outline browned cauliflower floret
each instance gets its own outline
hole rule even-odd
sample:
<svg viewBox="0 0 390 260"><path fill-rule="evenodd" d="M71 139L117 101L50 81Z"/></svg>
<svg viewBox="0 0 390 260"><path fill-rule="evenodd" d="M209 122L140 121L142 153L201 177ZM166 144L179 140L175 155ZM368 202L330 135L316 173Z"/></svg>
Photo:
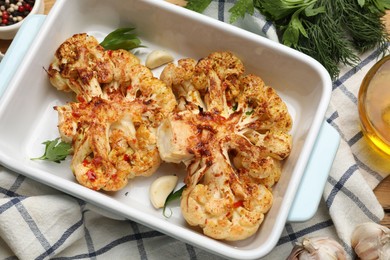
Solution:
<svg viewBox="0 0 390 260"><path fill-rule="evenodd" d="M61 116L62 111L72 111L72 113L63 114L64 121L60 123L60 127L64 126L68 123L73 124L77 122L76 131L72 138L74 150L71 166L73 172L79 183L89 188L96 190L118 190L124 187L127 183L129 179L138 176L148 176L156 171L161 162L156 145L155 132L149 121L141 116L146 106L141 102L126 102L124 98L119 98L111 100L104 100L95 96L90 102L80 103L70 103L64 106L56 108Z"/></svg>
<svg viewBox="0 0 390 260"><path fill-rule="evenodd" d="M161 158L165 161L178 163L182 162L187 166L186 186L181 198L181 205L183 216L190 225L201 227L206 235L216 239L239 240L249 237L257 231L272 203L272 187L279 179L282 167L281 161L287 157L291 150L292 140L289 132L293 123L285 104L271 87L266 86L259 77L252 75L244 75L244 66L238 58L229 52L216 52L197 62L189 58L179 61L177 66L173 64L168 65L161 74L161 79L173 90L179 105L159 126L157 143Z"/></svg>
<svg viewBox="0 0 390 260"><path fill-rule="evenodd" d="M72 143L74 152L71 164L71 168L79 183L89 188L97 190L101 189L113 191L123 188L127 183L129 178L140 176L148 176L156 171L161 162L156 143L156 135L157 127L161 122L177 105L175 98L171 90L160 80L154 77L151 71L139 63L139 59L125 50L105 51L92 36L84 34L76 34L64 42L56 52L55 58L48 71L50 81L57 89L67 91L75 91L77 102L70 102L65 105L55 107L59 116L59 122L58 127L62 140Z"/></svg>
<svg viewBox="0 0 390 260"><path fill-rule="evenodd" d="M111 82L114 74L113 69L114 65L104 48L100 46L98 42L95 38L84 33L74 35L61 44L55 53L54 60L50 65L48 71L50 81L58 90L69 91L74 91L79 99L89 101L94 96L99 96L102 94L102 90L99 84Z"/></svg>

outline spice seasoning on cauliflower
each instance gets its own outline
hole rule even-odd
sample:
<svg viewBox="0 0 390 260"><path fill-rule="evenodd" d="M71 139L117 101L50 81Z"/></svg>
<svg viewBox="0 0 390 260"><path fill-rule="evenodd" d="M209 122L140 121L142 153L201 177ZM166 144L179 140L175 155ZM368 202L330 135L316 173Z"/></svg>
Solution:
<svg viewBox="0 0 390 260"><path fill-rule="evenodd" d="M139 63L139 59L129 52L124 50L104 50L99 44L95 38L86 34L76 34L65 41L56 51L54 60L50 65L48 72L50 82L59 90L75 92L77 102L70 102L62 106L55 106L59 116L58 127L62 140L72 144L74 153L71 164L72 171L80 184L92 189L114 191L123 188L127 183L129 178L140 176L148 176L156 171L161 162L156 143L156 130L161 121L176 105L176 101L171 89L153 75L149 69Z"/></svg>
<svg viewBox="0 0 390 260"><path fill-rule="evenodd" d="M257 231L272 203L272 186L279 180L281 173L281 161L289 156L293 140L289 132L292 126L292 121L286 105L272 88L265 85L261 78L251 74L244 75L244 64L230 52L216 52L198 61L189 58L180 60L177 66L172 63L166 66L160 77L174 92L178 105L163 121L157 131L157 144L162 161L184 163L187 168L186 185L181 198L181 207L183 216L190 225L201 227L205 235L217 239L232 240L241 240L249 237Z"/></svg>

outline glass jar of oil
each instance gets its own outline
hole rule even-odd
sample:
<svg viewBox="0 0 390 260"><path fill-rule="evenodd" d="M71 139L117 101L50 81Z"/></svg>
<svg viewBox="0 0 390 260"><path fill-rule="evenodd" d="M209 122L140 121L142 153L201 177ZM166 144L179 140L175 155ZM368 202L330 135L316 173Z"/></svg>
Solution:
<svg viewBox="0 0 390 260"><path fill-rule="evenodd" d="M358 108L363 132L370 142L372 144L377 148L388 155L390 155L390 56L386 56L378 61L369 71L363 80L358 95Z"/></svg>

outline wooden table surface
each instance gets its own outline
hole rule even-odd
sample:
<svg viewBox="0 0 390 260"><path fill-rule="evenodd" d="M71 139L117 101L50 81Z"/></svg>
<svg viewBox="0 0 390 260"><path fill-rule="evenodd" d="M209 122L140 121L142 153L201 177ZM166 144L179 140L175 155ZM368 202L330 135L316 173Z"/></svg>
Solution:
<svg viewBox="0 0 390 260"><path fill-rule="evenodd" d="M382 224L387 226L390 227L390 176L389 176L384 180L382 181L374 191L379 201L383 207L385 211L385 217L382 221ZM4 53L5 53L7 49L11 42L10 40L0 40L0 51ZM50 10L55 1L56 0L45 0L45 14L47 14ZM390 11L388 16L387 14L386 24L390 31ZM390 158L389 161L390 163Z"/></svg>

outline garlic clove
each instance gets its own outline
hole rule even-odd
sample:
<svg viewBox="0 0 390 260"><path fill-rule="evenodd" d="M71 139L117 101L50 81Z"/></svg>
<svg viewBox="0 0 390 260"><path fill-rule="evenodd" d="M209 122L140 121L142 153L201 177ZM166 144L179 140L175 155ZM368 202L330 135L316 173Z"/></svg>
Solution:
<svg viewBox="0 0 390 260"><path fill-rule="evenodd" d="M386 260L390 259L390 229L386 227L376 223L372 222L366 222L356 226L351 236L351 245L358 257L362 260L369 260L373 259Z"/></svg>
<svg viewBox="0 0 390 260"><path fill-rule="evenodd" d="M168 52L164 50L155 50L151 52L150 52L147 57L146 59L145 66L149 68L149 69L153 69L168 63L173 61L174 59L172 55Z"/></svg>
<svg viewBox="0 0 390 260"><path fill-rule="evenodd" d="M162 176L156 179L151 185L149 191L150 200L152 204L156 209L161 208L164 206L166 200L169 195L174 189L176 186L178 181L178 177L174 175L168 175L166 176Z"/></svg>
<svg viewBox="0 0 390 260"><path fill-rule="evenodd" d="M302 243L298 243L292 250L290 254L286 260L299 260L328 259L343 260L347 259L347 254L344 249L337 241L327 237L315 237L311 238L303 238Z"/></svg>

